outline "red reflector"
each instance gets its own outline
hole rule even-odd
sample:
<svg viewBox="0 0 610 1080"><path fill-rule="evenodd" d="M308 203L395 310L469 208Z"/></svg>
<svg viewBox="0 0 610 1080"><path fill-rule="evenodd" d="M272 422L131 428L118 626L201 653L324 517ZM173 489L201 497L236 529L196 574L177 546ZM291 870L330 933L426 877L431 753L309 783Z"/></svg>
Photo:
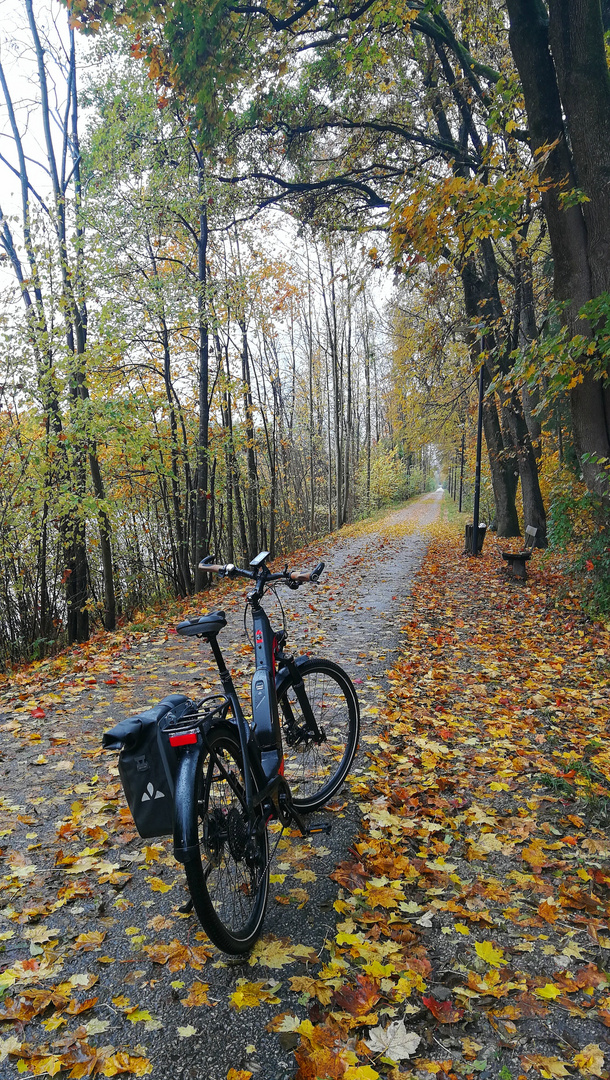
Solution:
<svg viewBox="0 0 610 1080"><path fill-rule="evenodd" d="M282 776L284 776L285 770L285 762L283 758L278 769L278 774Z"/></svg>
<svg viewBox="0 0 610 1080"><path fill-rule="evenodd" d="M187 733L171 735L169 737L170 745L174 747L191 744L195 744L197 741L197 732L189 732Z"/></svg>

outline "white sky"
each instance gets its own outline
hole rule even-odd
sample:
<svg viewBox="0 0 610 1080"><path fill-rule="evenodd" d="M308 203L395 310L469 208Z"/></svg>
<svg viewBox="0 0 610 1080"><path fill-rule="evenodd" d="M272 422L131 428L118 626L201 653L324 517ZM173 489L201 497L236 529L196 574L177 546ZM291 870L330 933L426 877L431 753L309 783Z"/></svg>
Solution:
<svg viewBox="0 0 610 1080"><path fill-rule="evenodd" d="M40 96L32 41L23 0L0 0L0 55L9 87L17 119L24 141L29 166L32 170L32 183L46 192L48 180L44 171L36 165L36 161L46 162L46 158L39 106ZM64 94L58 67L50 60L54 53L59 60L65 60L67 10L56 0L35 3L35 11L41 37L49 50L47 57L52 110L62 109ZM15 166L17 161L4 97L0 92L0 153ZM0 161L0 193L3 203L19 195L19 182L11 173L7 165Z"/></svg>

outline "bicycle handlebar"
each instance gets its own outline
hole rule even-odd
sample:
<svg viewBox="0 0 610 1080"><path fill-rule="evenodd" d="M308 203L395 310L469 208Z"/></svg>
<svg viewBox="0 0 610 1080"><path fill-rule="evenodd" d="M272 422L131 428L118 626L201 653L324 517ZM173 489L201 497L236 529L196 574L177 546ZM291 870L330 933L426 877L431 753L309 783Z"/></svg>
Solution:
<svg viewBox="0 0 610 1080"><path fill-rule="evenodd" d="M307 582L317 582L326 564L321 560L311 571L288 571L287 565L280 573L273 573L267 572L264 583L284 581L294 587ZM256 572L243 569L231 563L222 565L206 561L211 557L207 556L199 564L199 569L208 572L216 572L222 576L233 577L239 575L253 580L258 576Z"/></svg>

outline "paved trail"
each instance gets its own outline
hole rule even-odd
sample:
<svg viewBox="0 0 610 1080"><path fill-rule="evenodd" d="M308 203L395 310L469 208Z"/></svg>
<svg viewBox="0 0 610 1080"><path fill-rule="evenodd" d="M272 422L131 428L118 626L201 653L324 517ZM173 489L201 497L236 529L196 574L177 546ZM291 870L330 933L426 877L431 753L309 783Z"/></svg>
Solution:
<svg viewBox="0 0 610 1080"><path fill-rule="evenodd" d="M326 564L321 586L315 590L304 588L283 598L289 621L289 640L297 652L311 642L312 652L327 655L343 665L355 681L361 704L363 722L360 755L375 742L375 719L379 688L399 644L398 630L404 618L405 602L428 544L426 527L438 517L442 492L425 495L355 536L343 533L330 546L318 549ZM230 1067L248 1069L265 1080L291 1075L294 1066L291 1053L282 1053L276 1035L265 1032L264 1023L282 1009L278 1006L245 1010L237 1017L227 1006L227 995L234 989L237 979L260 980L270 977L284 983L280 994L283 1008L293 1008L304 1016L306 1011L298 1006L296 995L287 991L289 976L306 972L296 964L276 971L246 962L231 962L213 972L206 968L201 977L210 983L210 998L220 999L216 1011L208 1018L201 1037L162 1045L153 1055L156 1078L171 1070L176 1077L224 1080ZM285 906L271 899L264 926L264 936L289 937L292 941L312 946L324 961L324 941L334 928L336 915L333 906L337 888L328 876L345 855L358 824L357 807L348 805L340 816L333 815L333 834L306 843L293 838L276 853L272 873L285 872L288 878L278 891L288 893L290 871L313 867L319 880L307 887L310 897L304 907ZM184 653L184 644L177 641L164 650L176 659L176 652ZM229 625L222 638L227 644L232 632ZM362 768L357 758L353 772L356 776ZM244 1052L248 1045L256 1047L256 1054ZM233 633L240 621L232 617ZM241 670L249 671L249 659Z"/></svg>
<svg viewBox="0 0 610 1080"><path fill-rule="evenodd" d="M176 941L193 946L207 943L195 916L178 915L177 908L186 899L183 870L174 863L169 842L153 864L145 863L142 842L134 835L129 844L112 834L103 849L103 857L133 874L127 884L117 886L91 865L89 894L80 902L68 903L49 916L65 958L58 980L86 970L98 975L96 1016L113 1020L110 1030L96 1041L143 1052L153 1063L152 1080L225 1080L229 1068L246 1069L262 1080L291 1076L293 1057L264 1026L272 1016L290 1008L304 1017L306 1012L288 986L290 976L313 972L298 961L280 968L244 960L234 962L215 952L202 970L178 969L152 962L142 947ZM117 777L111 758L95 756L103 728L172 692L183 691L195 697L218 685L206 645L155 633L137 640L117 660L115 652L95 684L80 691L80 708L57 705L53 719L55 742L46 735L33 746L26 741L5 753L4 790L14 786L13 803L34 803L41 853L27 894L30 907L47 902L65 871L55 870L58 842L64 854L83 852L84 833L55 832L60 820L72 820L75 789L84 805L82 820L93 822L106 767ZM363 716L361 748L353 774L362 770L362 755L375 741L375 722L380 686L398 647L406 600L427 545L426 527L438 517L442 492L423 496L377 523L350 529L312 550L308 565L323 557L327 566L321 585L283 596L292 649L326 655L344 665L356 683ZM359 809L345 786L345 806L333 814L333 835L305 841L298 837L281 839L271 870L276 874L264 928L265 940L284 938L312 947L324 963L324 942L335 926L334 900L337 888L328 876L346 853L356 829ZM219 639L240 688L249 687L250 657L242 621L244 581L223 584L206 607L225 606L229 622ZM235 1011L228 1003L239 979L279 983L281 1003ZM132 1004L147 1010L162 1026L129 1023L111 999L127 994ZM70 944L77 934L102 929L106 935L102 948L82 956ZM209 985L209 1004L187 1009L180 1003L196 979ZM298 906L304 879L293 876L306 869L315 871L316 881L306 882L307 899ZM16 1076L14 1058L0 1062L0 1078ZM68 776L63 763L50 764L55 753L74 760ZM167 886L167 891L151 890L151 874ZM10 960L19 958L25 943L16 939ZM197 1033L181 1038L176 1029L190 1025ZM25 1036L40 1043L41 1031L33 1027ZM17 829L11 842L18 847ZM16 923L2 919L11 930Z"/></svg>

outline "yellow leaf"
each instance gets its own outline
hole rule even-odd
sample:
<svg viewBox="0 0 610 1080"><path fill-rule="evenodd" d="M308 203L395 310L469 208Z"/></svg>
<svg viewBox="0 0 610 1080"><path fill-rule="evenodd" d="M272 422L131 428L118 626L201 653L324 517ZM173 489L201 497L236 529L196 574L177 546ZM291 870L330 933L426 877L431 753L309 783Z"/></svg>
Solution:
<svg viewBox="0 0 610 1080"><path fill-rule="evenodd" d="M364 966L364 971L375 978L382 978L390 976L396 972L396 967L390 963L386 965L381 964L377 959Z"/></svg>
<svg viewBox="0 0 610 1080"><path fill-rule="evenodd" d="M505 783L495 781L491 782L489 786L491 791L509 791L509 785Z"/></svg>
<svg viewBox="0 0 610 1080"><path fill-rule="evenodd" d="M257 942L249 957L250 966L257 964L271 968L280 968L294 962L295 950L289 941L276 938L270 936Z"/></svg>
<svg viewBox="0 0 610 1080"><path fill-rule="evenodd" d="M177 1027L177 1032L180 1038L187 1038L197 1034L197 1029L191 1025L187 1025L189 1026Z"/></svg>
<svg viewBox="0 0 610 1080"><path fill-rule="evenodd" d="M29 1061L28 1066L33 1075L46 1075L53 1076L60 1072L63 1066L62 1057L58 1055L50 1055L40 1058L36 1058Z"/></svg>
<svg viewBox="0 0 610 1080"><path fill-rule="evenodd" d="M253 1075L251 1071L245 1070L237 1070L233 1068L230 1068L227 1075L227 1080L249 1080Z"/></svg>
<svg viewBox="0 0 610 1080"><path fill-rule="evenodd" d="M587 1076L601 1077L605 1074L603 1069L604 1061L604 1055L598 1044L587 1044L580 1053L576 1054L573 1060L573 1064L578 1068L582 1075Z"/></svg>
<svg viewBox="0 0 610 1080"><path fill-rule="evenodd" d="M125 1012L126 1019L133 1023L144 1021L149 1021L153 1019L148 1010L135 1007L133 1009L127 1010Z"/></svg>
<svg viewBox="0 0 610 1080"><path fill-rule="evenodd" d="M66 1018L60 1014L55 1014L47 1019L42 1021L42 1026L48 1031L54 1031L67 1022Z"/></svg>
<svg viewBox="0 0 610 1080"><path fill-rule="evenodd" d="M262 1002L276 1004L281 1000L272 993L268 988L265 981L255 982L249 982L244 979L239 979L237 988L229 997L230 1002L236 1009L240 1010L244 1008L259 1006Z"/></svg>
<svg viewBox="0 0 610 1080"><path fill-rule="evenodd" d="M542 1055L527 1055L522 1059L522 1063L526 1069L530 1069L532 1065L538 1069L541 1076L547 1080L552 1080L570 1075L569 1071L563 1061L556 1057L549 1057Z"/></svg>
<svg viewBox="0 0 610 1080"><path fill-rule="evenodd" d="M459 923L455 923L454 928L457 932L463 935L469 935L470 933L469 928L465 924Z"/></svg>
<svg viewBox="0 0 610 1080"><path fill-rule="evenodd" d="M344 1074L344 1080L378 1080L379 1074L369 1065L364 1066L352 1066L348 1067Z"/></svg>
<svg viewBox="0 0 610 1080"><path fill-rule="evenodd" d="M475 942L475 950L478 956L493 967L497 967L506 964L508 961L503 958L503 949L495 947L491 942Z"/></svg>
<svg viewBox="0 0 610 1080"><path fill-rule="evenodd" d="M108 1077L113 1077L121 1073L131 1073L139 1077L152 1073L152 1064L147 1058L131 1056L126 1053L116 1053L107 1058L102 1067L101 1071L101 1075Z"/></svg>
<svg viewBox="0 0 610 1080"><path fill-rule="evenodd" d="M147 877L146 879L150 886L152 892L165 893L169 891L173 888L173 883L169 884L166 883L161 879L157 877Z"/></svg>
<svg viewBox="0 0 610 1080"><path fill-rule="evenodd" d="M348 945L363 944L365 940L364 934L360 933L349 933L339 932L336 936L336 940L338 945L344 944Z"/></svg>
<svg viewBox="0 0 610 1080"><path fill-rule="evenodd" d="M553 1000L560 996L561 996L562 990L552 983L547 983L544 987L535 989L534 992L536 996L546 1000Z"/></svg>
<svg viewBox="0 0 610 1080"><path fill-rule="evenodd" d="M74 944L76 948L82 948L86 951L92 948L99 947L103 941L106 935L106 931L90 931L92 932L83 933L77 936Z"/></svg>
<svg viewBox="0 0 610 1080"><path fill-rule="evenodd" d="M313 882L317 880L317 875L311 870L307 869L303 869L296 872L294 876L299 880L304 883L308 883Z"/></svg>

